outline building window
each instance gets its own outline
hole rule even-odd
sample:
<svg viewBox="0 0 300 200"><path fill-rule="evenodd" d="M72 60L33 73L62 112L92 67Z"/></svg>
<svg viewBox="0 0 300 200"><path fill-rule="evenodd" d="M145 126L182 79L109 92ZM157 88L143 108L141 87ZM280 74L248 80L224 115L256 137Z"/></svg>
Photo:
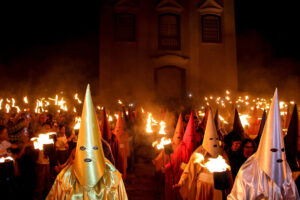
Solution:
<svg viewBox="0 0 300 200"><path fill-rule="evenodd" d="M207 42L216 43L221 42L221 20L220 16L212 15L206 15L202 16L202 40L203 42Z"/></svg>
<svg viewBox="0 0 300 200"><path fill-rule="evenodd" d="M136 21L136 17L134 14L124 13L119 13L115 15L115 40L118 41L135 41L135 33L136 27L135 29Z"/></svg>
<svg viewBox="0 0 300 200"><path fill-rule="evenodd" d="M159 16L159 38L158 43L159 49L166 50L179 50L180 48L180 16L173 14L164 14Z"/></svg>

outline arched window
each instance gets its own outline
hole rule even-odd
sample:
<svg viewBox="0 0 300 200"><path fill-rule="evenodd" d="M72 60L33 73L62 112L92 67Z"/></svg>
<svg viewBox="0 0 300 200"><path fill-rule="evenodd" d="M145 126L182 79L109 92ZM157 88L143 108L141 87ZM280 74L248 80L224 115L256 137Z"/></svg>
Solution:
<svg viewBox="0 0 300 200"><path fill-rule="evenodd" d="M125 13L118 13L116 14L115 15L115 40L118 41L135 41L136 23L136 18L135 14Z"/></svg>
<svg viewBox="0 0 300 200"><path fill-rule="evenodd" d="M180 48L180 16L175 14L161 14L163 15L159 15L159 36L158 43L159 49L166 50L179 50Z"/></svg>
<svg viewBox="0 0 300 200"><path fill-rule="evenodd" d="M216 15L203 15L202 18L202 40L203 42L207 42L216 43L221 42L221 17Z"/></svg>

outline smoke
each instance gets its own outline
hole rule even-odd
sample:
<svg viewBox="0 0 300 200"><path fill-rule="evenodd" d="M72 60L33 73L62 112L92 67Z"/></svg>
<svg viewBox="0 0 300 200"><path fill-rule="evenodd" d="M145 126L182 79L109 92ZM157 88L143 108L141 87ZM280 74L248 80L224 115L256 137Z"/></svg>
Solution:
<svg viewBox="0 0 300 200"><path fill-rule="evenodd" d="M272 96L275 88L278 87L280 97L287 100L295 99L299 101L300 84L299 69L300 61L291 58L283 57L279 57L274 54L272 46L258 33L253 31L249 31L239 34L237 37L237 53L238 61L239 83L239 91L250 92L257 95Z"/></svg>
<svg viewBox="0 0 300 200"><path fill-rule="evenodd" d="M91 34L83 38L68 40L61 43L45 46L40 45L27 49L20 53L11 57L5 64L0 65L2 74L0 76L2 84L0 86L1 96L7 95L22 96L26 95L35 96L52 96L59 92L63 91L68 94L72 95L76 92L84 93L87 84L90 83L92 87L93 91L97 91L98 85L98 70L99 66L98 61L98 34Z"/></svg>

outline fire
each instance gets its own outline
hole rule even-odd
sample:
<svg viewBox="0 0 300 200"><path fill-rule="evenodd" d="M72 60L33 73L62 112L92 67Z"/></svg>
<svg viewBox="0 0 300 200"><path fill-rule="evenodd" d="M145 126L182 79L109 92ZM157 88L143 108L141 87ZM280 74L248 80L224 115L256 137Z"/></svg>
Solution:
<svg viewBox="0 0 300 200"><path fill-rule="evenodd" d="M7 103L5 107L6 109L6 113L9 113L10 111L10 105L8 104Z"/></svg>
<svg viewBox="0 0 300 200"><path fill-rule="evenodd" d="M108 115L108 121L111 121L109 122L113 121L113 119L111 115Z"/></svg>
<svg viewBox="0 0 300 200"><path fill-rule="evenodd" d="M74 99L77 100L78 103L81 104L82 104L82 101L78 98L78 94L77 93L74 95Z"/></svg>
<svg viewBox="0 0 300 200"><path fill-rule="evenodd" d="M75 130L79 130L80 128L81 121L81 117L76 117L75 120L75 124L73 128Z"/></svg>
<svg viewBox="0 0 300 200"><path fill-rule="evenodd" d="M57 134L54 132L48 132L50 133L41 134L40 133L38 137L35 137L31 138L31 141L34 141L34 148L36 149L43 150L43 145L46 144L52 144L54 143L53 139L49 138L51 134L52 135Z"/></svg>
<svg viewBox="0 0 300 200"><path fill-rule="evenodd" d="M204 162L204 156L200 153L195 153L195 159L194 163L198 163L199 164L203 167L207 168L211 173L216 172L222 172L228 170L226 169L230 169L230 166L228 165L223 157L219 155L217 158L209 158L207 162L206 163L202 163Z"/></svg>
<svg viewBox="0 0 300 200"><path fill-rule="evenodd" d="M121 100L118 100L118 104L122 105L123 104Z"/></svg>
<svg viewBox="0 0 300 200"><path fill-rule="evenodd" d="M249 123L247 119L250 118L252 118L247 114L243 114L245 115L241 115L240 118L241 122L243 127L249 126Z"/></svg>
<svg viewBox="0 0 300 200"><path fill-rule="evenodd" d="M228 122L224 120L224 118L220 115L219 114L219 118L221 121L222 122L225 124L228 124Z"/></svg>
<svg viewBox="0 0 300 200"><path fill-rule="evenodd" d="M0 111L2 109L2 105L3 99L1 99L0 102Z"/></svg>
<svg viewBox="0 0 300 200"><path fill-rule="evenodd" d="M163 121L160 122L160 128L159 133L160 135L164 135L167 133L165 131L166 123Z"/></svg>
<svg viewBox="0 0 300 200"><path fill-rule="evenodd" d="M201 165L202 166L207 168L211 173L216 172L222 172L228 170L226 169L230 169L230 166L228 165L223 157L219 155L218 157L214 159L215 158L209 158L209 162L208 160L205 164Z"/></svg>
<svg viewBox="0 0 300 200"><path fill-rule="evenodd" d="M7 161L14 161L14 159L10 156L6 156L8 157L0 157L0 163L3 163Z"/></svg>
<svg viewBox="0 0 300 200"><path fill-rule="evenodd" d="M150 112L148 115L146 128L146 132L149 133L153 133L152 126L152 115Z"/></svg>
<svg viewBox="0 0 300 200"><path fill-rule="evenodd" d="M15 107L15 100L16 99L12 98L12 105L10 106Z"/></svg>
<svg viewBox="0 0 300 200"><path fill-rule="evenodd" d="M118 114L114 114L114 116L117 120L119 116L118 115Z"/></svg>
<svg viewBox="0 0 300 200"><path fill-rule="evenodd" d="M155 145L158 150L160 149L163 149L165 145L167 145L171 143L171 139L170 138L166 139L165 137L162 137L160 141L161 142L156 141L152 143L152 146L155 147Z"/></svg>
<svg viewBox="0 0 300 200"><path fill-rule="evenodd" d="M24 103L27 104L28 104L28 99L26 95L23 99Z"/></svg>
<svg viewBox="0 0 300 200"><path fill-rule="evenodd" d="M75 113L77 112L77 111L75 107L73 109L74 114Z"/></svg>

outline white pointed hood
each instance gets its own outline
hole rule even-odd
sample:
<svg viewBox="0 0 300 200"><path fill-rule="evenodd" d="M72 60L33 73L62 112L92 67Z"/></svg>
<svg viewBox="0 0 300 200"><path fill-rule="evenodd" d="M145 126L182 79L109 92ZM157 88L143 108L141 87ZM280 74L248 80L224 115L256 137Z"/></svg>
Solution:
<svg viewBox="0 0 300 200"><path fill-rule="evenodd" d="M277 89L276 88L270 109L264 129L260 140L258 149L256 153L256 157L257 157L260 168L280 187L281 187L287 177L287 172L288 164L286 160L285 150L282 130L280 112Z"/></svg>
<svg viewBox="0 0 300 200"><path fill-rule="evenodd" d="M209 109L208 113L208 117L205 132L202 147L213 157L217 157L221 152L219 144L218 136L212 113L211 109Z"/></svg>

